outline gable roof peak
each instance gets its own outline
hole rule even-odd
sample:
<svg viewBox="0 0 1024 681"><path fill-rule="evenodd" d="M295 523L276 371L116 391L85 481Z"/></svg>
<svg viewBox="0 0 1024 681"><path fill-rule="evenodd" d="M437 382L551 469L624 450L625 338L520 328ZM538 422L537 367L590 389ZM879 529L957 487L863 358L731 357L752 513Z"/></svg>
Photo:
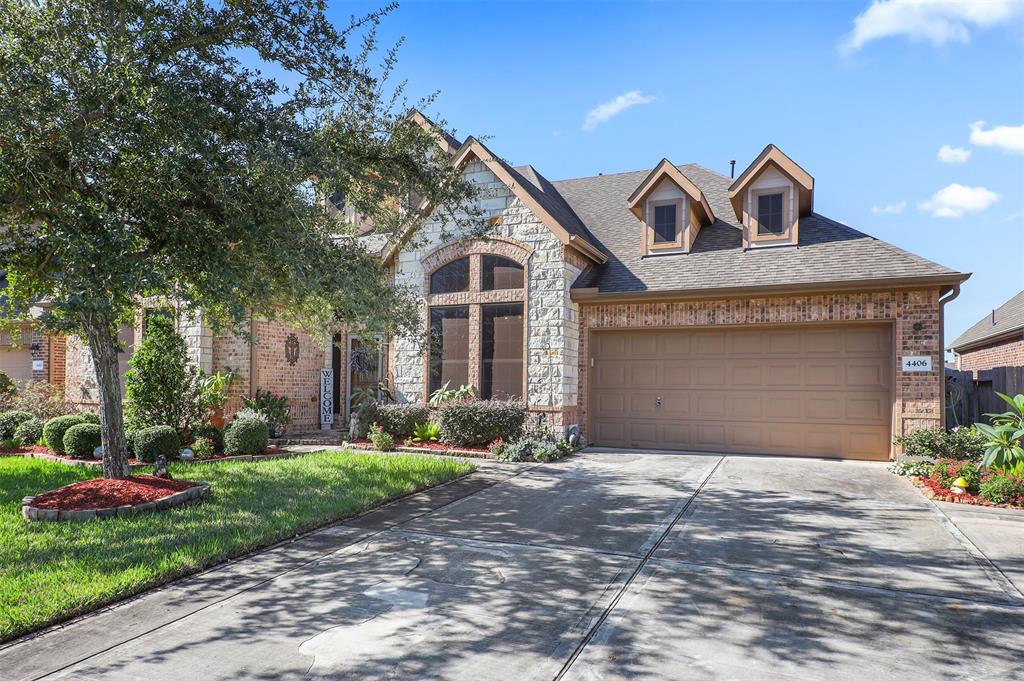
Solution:
<svg viewBox="0 0 1024 681"><path fill-rule="evenodd" d="M702 222L709 224L715 222L716 218L702 190L676 166L665 157L659 162L636 188L629 197L627 201L629 209L637 218L642 220L643 210L643 203L662 181L666 179L674 184L689 197L702 214Z"/></svg>

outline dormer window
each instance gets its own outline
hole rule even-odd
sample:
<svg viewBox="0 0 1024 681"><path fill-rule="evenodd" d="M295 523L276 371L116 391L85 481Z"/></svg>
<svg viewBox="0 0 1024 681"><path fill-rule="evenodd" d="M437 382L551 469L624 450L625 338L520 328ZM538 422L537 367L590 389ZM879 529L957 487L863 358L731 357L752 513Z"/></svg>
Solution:
<svg viewBox="0 0 1024 681"><path fill-rule="evenodd" d="M760 193L756 196L757 204L757 226L759 235L783 235L785 231L784 216L784 192L772 192L770 193Z"/></svg>
<svg viewBox="0 0 1024 681"><path fill-rule="evenodd" d="M745 250L767 246L799 245L799 220L813 211L813 196L814 180L808 173L773 145L768 145L751 165L744 170L729 189L729 198L742 229L742 245Z"/></svg>
<svg viewBox="0 0 1024 681"><path fill-rule="evenodd" d="M701 227L715 222L715 217L701 190L676 167L665 158L659 163L629 197L628 207L641 224L640 252L642 256L657 254L662 255L688 253Z"/></svg>
<svg viewBox="0 0 1024 681"><path fill-rule="evenodd" d="M682 217L684 210L684 198L648 202L648 241L650 250L667 249L676 249L682 247Z"/></svg>

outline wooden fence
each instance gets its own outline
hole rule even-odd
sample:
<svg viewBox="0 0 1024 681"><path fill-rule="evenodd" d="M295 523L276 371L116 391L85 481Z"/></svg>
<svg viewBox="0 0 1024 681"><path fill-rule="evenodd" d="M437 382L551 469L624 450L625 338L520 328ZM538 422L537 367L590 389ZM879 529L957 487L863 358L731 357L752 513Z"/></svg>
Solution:
<svg viewBox="0 0 1024 681"><path fill-rule="evenodd" d="M1024 367L1000 367L979 371L976 379L971 371L961 371L947 368L945 372L946 380L946 427L952 428L958 425L968 425L978 422L989 422L984 413L1001 413L1008 410L1009 406L995 393L999 392L1012 396L1024 393Z"/></svg>

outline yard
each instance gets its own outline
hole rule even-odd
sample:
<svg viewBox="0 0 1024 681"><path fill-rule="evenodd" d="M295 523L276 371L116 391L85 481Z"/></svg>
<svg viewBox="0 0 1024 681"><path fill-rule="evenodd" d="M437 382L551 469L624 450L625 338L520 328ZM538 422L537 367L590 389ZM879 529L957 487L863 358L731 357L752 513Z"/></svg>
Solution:
<svg viewBox="0 0 1024 681"><path fill-rule="evenodd" d="M347 517L387 500L455 478L472 470L472 465L433 457L345 452L319 452L302 457L253 463L232 461L199 465L175 464L170 467L173 477L212 483L212 498L197 506L135 517L77 523L26 523L20 515L22 497L97 476L97 470L32 459L0 456L0 642L215 564L313 528Z"/></svg>

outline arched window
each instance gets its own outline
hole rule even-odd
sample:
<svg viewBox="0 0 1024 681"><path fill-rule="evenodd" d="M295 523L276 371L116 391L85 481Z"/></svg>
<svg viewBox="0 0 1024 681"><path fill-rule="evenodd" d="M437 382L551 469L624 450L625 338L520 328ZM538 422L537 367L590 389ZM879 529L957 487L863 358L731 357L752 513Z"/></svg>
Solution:
<svg viewBox="0 0 1024 681"><path fill-rule="evenodd" d="M526 386L525 364L526 312L526 252L521 262L508 256L488 253L488 244L470 245L470 254L442 265L428 275L429 333L427 367L427 396L448 383L450 388L466 385L473 387L482 399L512 400L524 398Z"/></svg>
<svg viewBox="0 0 1024 681"><path fill-rule="evenodd" d="M481 288L485 291L509 289L521 289L524 285L524 269L522 265L506 257L494 255L483 255L482 260L482 273L483 279Z"/></svg>
<svg viewBox="0 0 1024 681"><path fill-rule="evenodd" d="M430 294L438 294L464 292L469 291L470 277L470 259L466 257L451 262L441 267L430 275Z"/></svg>

